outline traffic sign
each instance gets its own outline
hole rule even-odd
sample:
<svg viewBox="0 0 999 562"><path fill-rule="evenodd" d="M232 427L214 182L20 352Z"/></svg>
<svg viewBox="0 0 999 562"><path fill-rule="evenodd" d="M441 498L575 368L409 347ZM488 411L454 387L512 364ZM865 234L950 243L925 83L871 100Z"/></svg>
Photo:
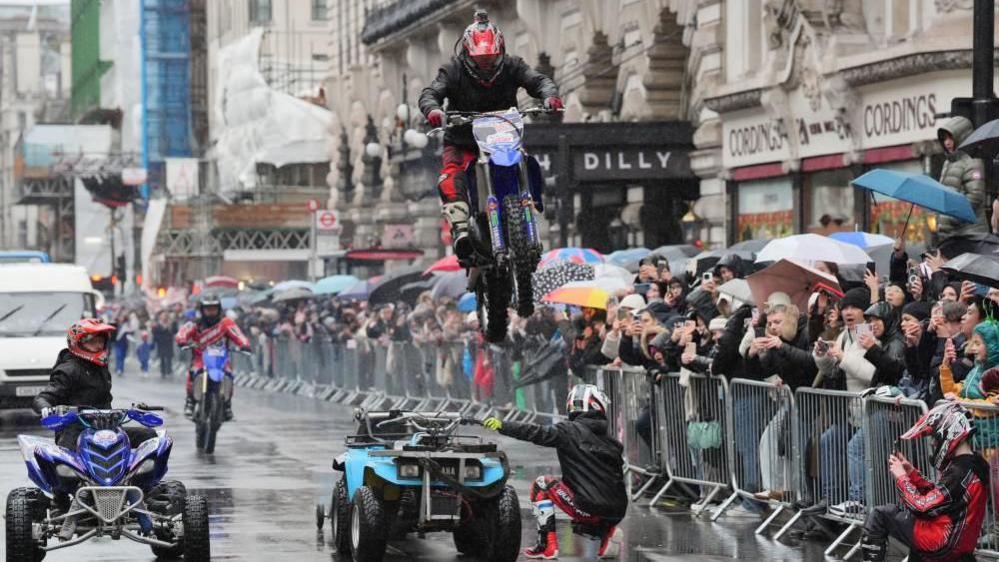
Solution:
<svg viewBox="0 0 999 562"><path fill-rule="evenodd" d="M316 229L320 231L335 231L340 229L339 221L335 211L329 210L319 210L314 212L314 217Z"/></svg>

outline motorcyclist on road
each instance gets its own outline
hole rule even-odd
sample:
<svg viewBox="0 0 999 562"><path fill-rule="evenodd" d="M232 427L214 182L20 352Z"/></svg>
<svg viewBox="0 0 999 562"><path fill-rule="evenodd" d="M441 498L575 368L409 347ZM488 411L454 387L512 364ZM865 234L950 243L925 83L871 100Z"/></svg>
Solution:
<svg viewBox="0 0 999 562"><path fill-rule="evenodd" d="M193 376L203 368L203 353L206 348L221 343L230 342L240 350L249 351L251 343L231 318L223 316L221 302L217 297L208 296L201 299L199 306L199 318L197 322L189 322L181 327L175 339L178 345L182 347L188 346L192 347L192 359L186 383L186 397L184 413L186 417L192 418L194 413ZM225 399L225 421L232 421L231 395Z"/></svg>
<svg viewBox="0 0 999 562"><path fill-rule="evenodd" d="M437 77L423 90L419 100L420 109L432 127L441 127L446 118L442 106L447 98L449 111L481 112L505 110L517 106L517 91L523 87L531 96L542 100L546 108L556 110L564 108L556 85L550 78L530 68L522 58L507 54L503 34L489 19L486 11L477 11L473 23L467 27L461 39L461 52L440 68ZM451 229L454 252L463 264L473 256L473 245L468 236L468 222L471 216L465 174L466 167L477 158L478 151L470 124L448 129L444 138L443 165L438 181L438 190L443 204L442 211Z"/></svg>
<svg viewBox="0 0 999 562"><path fill-rule="evenodd" d="M903 505L885 505L874 508L867 518L862 545L865 562L883 562L886 558L888 537L893 537L910 548L910 559L929 560L941 562L972 560L986 513L989 484L988 463L971 449L970 440L974 430L971 414L960 403L949 401L940 403L924 415L900 438L911 439L929 436L933 443L933 461L939 476L937 482L928 482L901 453L896 452L889 459L889 467Z"/></svg>
<svg viewBox="0 0 999 562"><path fill-rule="evenodd" d="M538 544L525 550L525 557L535 559L558 559L558 541L555 522L555 506L570 516L575 532L591 539L599 558L608 554L616 527L625 516L628 504L623 468L623 445L608 434L607 412L610 402L606 395L594 385L578 384L570 391L567 400L568 421L549 426L505 421L492 417L483 420L483 425L504 435L543 446L556 448L563 476L540 475L532 485L530 496L538 528Z"/></svg>
<svg viewBox="0 0 999 562"><path fill-rule="evenodd" d="M44 418L60 406L87 406L100 409L110 409L112 401L111 389L112 380L108 365L110 336L116 331L114 326L90 318L77 321L67 331L67 348L61 351L51 372L49 385L36 396L33 402L33 410ZM56 445L75 451L78 438L84 427L78 424L73 424L57 432ZM123 428L133 448L146 440L156 436L155 431L143 426L128 426Z"/></svg>

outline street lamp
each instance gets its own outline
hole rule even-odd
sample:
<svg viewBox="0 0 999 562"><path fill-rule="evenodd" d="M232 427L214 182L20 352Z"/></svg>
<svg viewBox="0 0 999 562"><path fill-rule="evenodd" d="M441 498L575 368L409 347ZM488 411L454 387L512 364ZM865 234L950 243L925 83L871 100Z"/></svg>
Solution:
<svg viewBox="0 0 999 562"><path fill-rule="evenodd" d="M429 140L427 135L413 129L407 129L403 136L403 139L405 143L417 149L422 149L427 146Z"/></svg>
<svg viewBox="0 0 999 562"><path fill-rule="evenodd" d="M405 103L401 103L397 108L396 112L396 116L400 122L402 122L404 126L409 123L410 115L410 107Z"/></svg>
<svg viewBox="0 0 999 562"><path fill-rule="evenodd" d="M365 151L366 155L372 158L376 158L381 155L382 149L379 143L371 142L365 145Z"/></svg>
<svg viewBox="0 0 999 562"><path fill-rule="evenodd" d="M700 232L704 221L691 208L681 219L681 226L683 233L686 242L691 244L697 241L700 237Z"/></svg>

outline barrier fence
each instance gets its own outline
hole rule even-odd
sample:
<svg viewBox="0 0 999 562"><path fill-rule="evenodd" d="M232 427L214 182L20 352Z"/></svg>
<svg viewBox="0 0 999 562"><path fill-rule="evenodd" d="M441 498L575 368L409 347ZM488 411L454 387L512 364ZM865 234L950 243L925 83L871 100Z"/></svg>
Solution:
<svg viewBox="0 0 999 562"><path fill-rule="evenodd" d="M761 511L770 510L755 532L760 535L776 523L775 540L805 520L838 522L844 529L828 547L827 556L843 547L845 559L859 552L859 531L872 507L901 501L888 471L888 457L898 450L931 482L935 477L928 440L902 441L898 438L928 410L923 401L808 388L791 389L784 385L687 373L655 375L634 367L590 367L583 379L599 386L610 397L609 430L623 445L632 499L654 505L670 491L690 501L693 514L710 513L713 522L738 503ZM398 341L383 347L276 339L268 357L259 352L252 357L233 355L233 366L239 385L298 393L357 407L427 409L456 411L475 416L497 415L508 421L549 423L558 420L566 391L577 380L569 374L518 388L523 362L514 349L493 347L484 350L458 342L424 347ZM999 406L977 403L973 408L979 430L973 445L989 462L992 483L988 511L977 554L999 558L999 493ZM486 392L467 373L485 359L492 374L491 392Z"/></svg>

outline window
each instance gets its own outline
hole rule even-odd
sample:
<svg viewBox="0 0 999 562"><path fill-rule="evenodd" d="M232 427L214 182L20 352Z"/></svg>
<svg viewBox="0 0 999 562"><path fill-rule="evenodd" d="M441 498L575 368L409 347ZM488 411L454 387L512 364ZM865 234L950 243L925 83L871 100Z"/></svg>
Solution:
<svg viewBox="0 0 999 562"><path fill-rule="evenodd" d="M258 23L269 23L272 19L272 0L249 0L249 18L251 22Z"/></svg>
<svg viewBox="0 0 999 562"><path fill-rule="evenodd" d="M768 239L781 237L793 234L793 192L790 179L786 177L744 182L738 185L738 201L737 240Z"/></svg>
<svg viewBox="0 0 999 562"><path fill-rule="evenodd" d="M325 21L327 18L327 0L312 0L311 15L311 19L314 21Z"/></svg>

